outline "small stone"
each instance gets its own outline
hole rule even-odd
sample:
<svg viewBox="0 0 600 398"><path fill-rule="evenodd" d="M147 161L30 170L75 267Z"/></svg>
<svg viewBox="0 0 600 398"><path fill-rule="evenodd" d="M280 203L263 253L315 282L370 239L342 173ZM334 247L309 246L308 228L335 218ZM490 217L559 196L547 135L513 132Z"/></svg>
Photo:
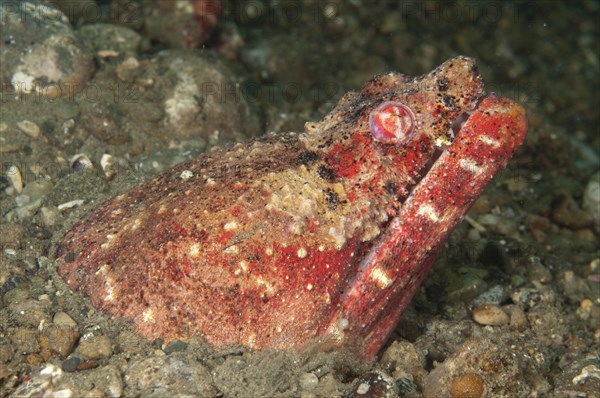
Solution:
<svg viewBox="0 0 600 398"><path fill-rule="evenodd" d="M318 377L313 373L303 373L299 378L299 383L301 388L305 390L312 390L318 385L319 381Z"/></svg>
<svg viewBox="0 0 600 398"><path fill-rule="evenodd" d="M77 370L77 366L83 361L77 356L70 356L62 362L61 367L65 372L74 372Z"/></svg>
<svg viewBox="0 0 600 398"><path fill-rule="evenodd" d="M172 353L175 352L184 351L187 349L188 345L186 342L177 340L172 342L163 350L167 355Z"/></svg>
<svg viewBox="0 0 600 398"><path fill-rule="evenodd" d="M46 348L62 357L67 357L72 351L80 335L77 329L67 326L62 326L55 324L51 324L45 328L40 336L40 346L44 349Z"/></svg>
<svg viewBox="0 0 600 398"><path fill-rule="evenodd" d="M472 373L468 373L459 376L454 379L451 384L450 394L452 398L480 398L483 396L485 388L484 381L480 375Z"/></svg>
<svg viewBox="0 0 600 398"><path fill-rule="evenodd" d="M8 344L0 344L0 364L5 363L11 360L13 356L14 352L14 348L12 345Z"/></svg>
<svg viewBox="0 0 600 398"><path fill-rule="evenodd" d="M508 315L499 307L497 305L489 304L485 304L475 308L473 312L473 320L478 323L484 325L491 325L495 326L500 325L504 325L508 323L510 319Z"/></svg>
<svg viewBox="0 0 600 398"><path fill-rule="evenodd" d="M566 271L560 281L563 286L563 290L567 298L573 302L579 302L584 299L590 296L592 290L590 286L586 280L573 272L574 271Z"/></svg>
<svg viewBox="0 0 600 398"><path fill-rule="evenodd" d="M90 360L93 359L100 359L109 358L112 354L112 341L107 336L101 335L103 336L93 336L88 339L81 340L78 347L76 351L82 358Z"/></svg>
<svg viewBox="0 0 600 398"><path fill-rule="evenodd" d="M123 381L120 373L117 367L112 365L102 367L95 371L90 373L89 377L89 381L97 387L105 392L105 396L112 397L121 397L123 394ZM177 395L176 393L172 395Z"/></svg>
<svg viewBox="0 0 600 398"><path fill-rule="evenodd" d="M16 36L12 45L5 45L5 40L12 35L3 35L0 62L2 69L1 83L5 86L10 85L16 93L41 95L41 98L56 98L62 96L70 98L76 93L84 89L85 83L92 74L95 68L93 56L79 41L66 15L55 8L50 3L46 4L22 1L13 3L7 2L0 3L0 13L2 17L2 32L11 32Z"/></svg>
<svg viewBox="0 0 600 398"><path fill-rule="evenodd" d="M22 121L17 123L17 127L24 133L28 135L30 137L35 139L39 138L40 133L40 129L38 125L35 123L29 120L24 120Z"/></svg>
<svg viewBox="0 0 600 398"><path fill-rule="evenodd" d="M388 375L379 371L373 371L360 376L352 391L348 396L348 398L391 398L397 396L397 388L394 380Z"/></svg>
<svg viewBox="0 0 600 398"><path fill-rule="evenodd" d="M84 361L78 364L77 366L77 370L85 370L92 369L98 367L98 361L94 360L87 360L89 361Z"/></svg>
<svg viewBox="0 0 600 398"><path fill-rule="evenodd" d="M76 321L66 313L62 311L58 311L54 316L53 319L53 323L60 326L77 327L78 325Z"/></svg>
<svg viewBox="0 0 600 398"><path fill-rule="evenodd" d="M507 299L508 295L501 285L497 285L484 292L474 299L473 304L478 306L484 304L499 304Z"/></svg>
<svg viewBox="0 0 600 398"><path fill-rule="evenodd" d="M522 332L527 328L527 318L523 310L519 306L514 305L510 306L511 311L510 312L510 326L517 331Z"/></svg>
<svg viewBox="0 0 600 398"><path fill-rule="evenodd" d="M176 353L166 356L135 359L130 362L124 378L132 396L169 396L169 386L177 386L179 395L200 396L214 396L218 393L213 385L213 377L209 369L202 364L192 355L184 353Z"/></svg>
<svg viewBox="0 0 600 398"><path fill-rule="evenodd" d="M529 280L532 282L536 281L542 284L547 284L551 282L553 278L551 272L545 267L540 263L536 261L530 263L528 267L528 272Z"/></svg>
<svg viewBox="0 0 600 398"><path fill-rule="evenodd" d="M584 190L583 201L583 209L589 212L594 220L595 225L597 232L600 231L600 172L593 175L588 182Z"/></svg>
<svg viewBox="0 0 600 398"><path fill-rule="evenodd" d="M45 226L50 227L55 225L58 219L59 215L59 210L54 206L50 206L46 207L41 207L40 212L42 222Z"/></svg>
<svg viewBox="0 0 600 398"><path fill-rule="evenodd" d="M593 220L590 214L586 211L581 209L571 196L567 195L561 195L555 202L551 215L552 220L557 224L570 229L578 229L587 227L591 225Z"/></svg>
<svg viewBox="0 0 600 398"><path fill-rule="evenodd" d="M8 328L8 340L12 343L16 350L23 354L36 353L40 351L40 346L37 339L38 333L37 329L32 328L20 327L15 327L11 328Z"/></svg>
<svg viewBox="0 0 600 398"><path fill-rule="evenodd" d="M381 358L380 362L384 367L389 368L398 369L404 372L408 372L412 374L415 370L423 370L425 366L426 362L423 352L412 343L408 341L399 340L401 341L394 341L384 352Z"/></svg>
<svg viewBox="0 0 600 398"><path fill-rule="evenodd" d="M10 248L15 249L20 246L20 241L24 238L27 233L26 229L23 225L15 223L7 222L3 220L0 224L0 247L5 248Z"/></svg>
<svg viewBox="0 0 600 398"><path fill-rule="evenodd" d="M50 323L50 317L49 312L51 304L44 300L40 301L40 300L29 299L24 301L12 303L9 307L12 319L18 324L22 326L31 326L36 328L42 324L46 324Z"/></svg>

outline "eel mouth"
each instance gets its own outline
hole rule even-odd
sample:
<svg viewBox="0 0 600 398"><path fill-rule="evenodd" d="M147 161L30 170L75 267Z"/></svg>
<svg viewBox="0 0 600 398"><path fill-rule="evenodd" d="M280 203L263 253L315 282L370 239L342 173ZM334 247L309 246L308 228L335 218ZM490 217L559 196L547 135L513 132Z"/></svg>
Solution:
<svg viewBox="0 0 600 398"><path fill-rule="evenodd" d="M451 125L451 129L454 137L459 133L467 122L470 116L477 110L478 110L481 104L485 99L489 98L493 99L497 97L495 93L492 93L485 95L480 96L477 100L474 107L471 109L461 113L452 121Z"/></svg>
<svg viewBox="0 0 600 398"><path fill-rule="evenodd" d="M427 162L425 164L419 171L417 176L412 184L407 188L407 192L399 198L401 203L403 203L412 195L415 188L431 169L443 153L451 147L452 143L448 145L443 145L437 146L436 144L434 151ZM485 98L495 98L497 94L493 93L486 95L481 95L477 100L472 108L461 113L452 121L450 127L452 131L453 142L466 124L473 113L478 110L480 105Z"/></svg>

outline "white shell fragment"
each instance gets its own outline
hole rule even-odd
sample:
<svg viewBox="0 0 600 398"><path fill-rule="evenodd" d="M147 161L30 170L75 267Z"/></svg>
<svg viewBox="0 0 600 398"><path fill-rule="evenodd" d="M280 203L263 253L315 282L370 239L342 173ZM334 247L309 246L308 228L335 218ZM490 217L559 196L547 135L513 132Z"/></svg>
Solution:
<svg viewBox="0 0 600 398"><path fill-rule="evenodd" d="M82 205L84 202L84 200L78 199L76 200L74 200L60 204L57 206L58 210L62 210L71 208Z"/></svg>
<svg viewBox="0 0 600 398"><path fill-rule="evenodd" d="M86 154L77 154L70 158L70 168L76 171L80 171L92 168L93 166L92 162Z"/></svg>
<svg viewBox="0 0 600 398"><path fill-rule="evenodd" d="M23 190L23 182L22 175L20 170L17 166L13 165L12 165L6 170L6 175L12 186L15 191L20 194Z"/></svg>
<svg viewBox="0 0 600 398"><path fill-rule="evenodd" d="M17 127L18 127L20 131L24 133L30 137L36 139L40 136L40 130L39 126L35 123L29 120L24 120L22 121L17 123Z"/></svg>
<svg viewBox="0 0 600 398"><path fill-rule="evenodd" d="M110 180L114 178L117 173L116 173L114 157L112 155L108 154L103 154L100 160L100 165L106 177Z"/></svg>

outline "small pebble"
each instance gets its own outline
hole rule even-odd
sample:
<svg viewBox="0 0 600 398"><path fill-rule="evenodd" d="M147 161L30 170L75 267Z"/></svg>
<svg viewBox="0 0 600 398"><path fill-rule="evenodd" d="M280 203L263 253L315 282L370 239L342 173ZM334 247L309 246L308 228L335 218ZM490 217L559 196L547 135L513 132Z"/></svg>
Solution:
<svg viewBox="0 0 600 398"><path fill-rule="evenodd" d="M84 361L78 364L77 366L77 370L85 370L92 369L98 367L99 363L95 360L90 360L88 361Z"/></svg>
<svg viewBox="0 0 600 398"><path fill-rule="evenodd" d="M44 300L29 299L19 302L14 302L9 305L9 310L14 321L21 326L39 327L41 323L46 324L50 323L51 319L49 313L50 307L50 303Z"/></svg>
<svg viewBox="0 0 600 398"><path fill-rule="evenodd" d="M17 126L22 132L26 134L30 137L36 139L38 138L40 134L40 130L39 126L35 123L31 121L27 120L23 120L23 121L17 123Z"/></svg>
<svg viewBox="0 0 600 398"><path fill-rule="evenodd" d="M475 308L473 312L473 320L478 323L482 325L504 325L509 323L510 319L508 315L499 307L497 305L489 304L485 304Z"/></svg>
<svg viewBox="0 0 600 398"><path fill-rule="evenodd" d="M553 278L551 272L545 267L540 262L534 261L528 265L528 276L530 281L532 282L536 281L542 284L547 284L551 282Z"/></svg>
<svg viewBox="0 0 600 398"><path fill-rule="evenodd" d="M54 324L62 326L77 327L78 325L76 321L66 313L61 311L59 311L54 315L53 320Z"/></svg>
<svg viewBox="0 0 600 398"><path fill-rule="evenodd" d="M79 332L74 328L67 326L61 326L54 324L49 324L43 331L39 338L40 345L43 350L48 350L57 354L62 357L66 357L71 354L75 345L79 338Z"/></svg>
<svg viewBox="0 0 600 398"><path fill-rule="evenodd" d="M74 372L77 370L77 366L82 362L82 359L76 356L70 356L62 362L61 367L65 372Z"/></svg>
<svg viewBox="0 0 600 398"><path fill-rule="evenodd" d="M184 351L187 349L188 345L189 344L183 341L175 340L177 341L173 341L166 347L163 350L167 355L175 352Z"/></svg>
<svg viewBox="0 0 600 398"><path fill-rule="evenodd" d="M591 225L593 220L590 214L586 211L581 209L572 197L568 195L563 195L556 200L556 204L553 209L551 215L551 219L557 224L570 229L577 229L584 228Z"/></svg>
<svg viewBox="0 0 600 398"><path fill-rule="evenodd" d="M391 398L397 396L397 388L393 379L388 375L379 371L376 371L367 373L360 376L352 391L348 396L348 398Z"/></svg>
<svg viewBox="0 0 600 398"><path fill-rule="evenodd" d="M81 340L78 347L76 351L82 358L90 360L94 359L98 359L109 358L112 354L112 341L107 336L101 335L103 336L93 336L85 340Z"/></svg>
<svg viewBox="0 0 600 398"><path fill-rule="evenodd" d="M319 381L318 377L313 373L303 373L299 378L299 383L301 388L305 390L312 390L318 385Z"/></svg>
<svg viewBox="0 0 600 398"><path fill-rule="evenodd" d="M510 326L514 329L520 332L524 331L527 327L527 318L524 312L520 307L515 305L511 307L512 309L510 316Z"/></svg>
<svg viewBox="0 0 600 398"><path fill-rule="evenodd" d="M583 202L583 208L591 213L596 221L597 223L600 219L600 173L596 173L589 181L586 186L584 191Z"/></svg>
<svg viewBox="0 0 600 398"><path fill-rule="evenodd" d="M501 285L496 285L481 294L473 300L473 305L490 304L499 304L508 298L508 295Z"/></svg>
<svg viewBox="0 0 600 398"><path fill-rule="evenodd" d="M483 378L480 375L472 373L468 373L459 376L454 379L451 384L450 389L450 394L452 398L479 398L483 397L485 387Z"/></svg>
<svg viewBox="0 0 600 398"><path fill-rule="evenodd" d="M59 216L59 212L57 208L54 206L49 206L47 207L42 207L40 210L41 219L44 225L48 227L54 226L55 225L57 221Z"/></svg>

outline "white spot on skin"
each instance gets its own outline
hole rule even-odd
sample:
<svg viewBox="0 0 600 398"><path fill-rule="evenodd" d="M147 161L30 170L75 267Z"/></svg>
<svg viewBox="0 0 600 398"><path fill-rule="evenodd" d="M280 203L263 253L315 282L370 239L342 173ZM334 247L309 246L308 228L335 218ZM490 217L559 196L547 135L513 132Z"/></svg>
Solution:
<svg viewBox="0 0 600 398"><path fill-rule="evenodd" d="M234 273L236 276L242 273L246 273L248 269L248 264L247 262L242 260L242 261L239 262L239 268L237 268L234 272Z"/></svg>
<svg viewBox="0 0 600 398"><path fill-rule="evenodd" d="M253 348L255 344L256 340L256 336L255 334L251 334L253 335L249 335L245 340L245 343L248 347Z"/></svg>
<svg viewBox="0 0 600 398"><path fill-rule="evenodd" d="M138 218L136 218L133 223L133 224L131 228L132 230L136 230L141 224L141 220Z"/></svg>
<svg viewBox="0 0 600 398"><path fill-rule="evenodd" d="M471 159L463 158L459 160L459 164L461 168L472 173L473 174L479 174L483 172L483 168L478 165L477 162L476 162Z"/></svg>
<svg viewBox="0 0 600 398"><path fill-rule="evenodd" d="M180 177L184 181L189 179L193 177L195 175L189 170L185 170L181 172Z"/></svg>
<svg viewBox="0 0 600 398"><path fill-rule="evenodd" d="M234 230L238 228L238 225L236 221L231 221L225 224L224 224L223 228L225 231L229 231Z"/></svg>
<svg viewBox="0 0 600 398"><path fill-rule="evenodd" d="M306 288L308 289L306 290L310 290L309 291L313 289L313 285L309 283L310 284L307 284Z"/></svg>
<svg viewBox="0 0 600 398"><path fill-rule="evenodd" d="M145 322L149 322L154 323L155 319L154 318L154 314L152 309L151 308L147 308L147 309L143 311L143 321Z"/></svg>
<svg viewBox="0 0 600 398"><path fill-rule="evenodd" d="M380 289L384 289L388 287L392 284L393 280L389 277L385 271L378 267L373 269L370 276L375 282Z"/></svg>
<svg viewBox="0 0 600 398"><path fill-rule="evenodd" d="M115 235L111 234L107 234L106 237L107 241L99 246L103 249L108 249L112 244L115 237Z"/></svg>
<svg viewBox="0 0 600 398"><path fill-rule="evenodd" d="M345 236L343 227L338 228L332 227L331 226L328 232L330 236L334 239L335 243L335 247L338 251L339 250L343 247L346 242L346 238Z"/></svg>
<svg viewBox="0 0 600 398"><path fill-rule="evenodd" d="M419 209L417 213L419 215L423 215L427 217L433 222L439 222L439 217L436 212L433 206L428 204L424 204L419 207Z"/></svg>
<svg viewBox="0 0 600 398"><path fill-rule="evenodd" d="M275 293L275 289L273 285L266 280L260 276L259 276L255 278L257 284L264 287L267 295L272 295Z"/></svg>
<svg viewBox="0 0 600 398"><path fill-rule="evenodd" d="M200 245L196 243L191 245L189 253L190 257L197 257L199 256L201 251L200 246Z"/></svg>
<svg viewBox="0 0 600 398"><path fill-rule="evenodd" d="M160 215L165 213L167 209L166 205L164 204L162 204L159 208L157 212Z"/></svg>
<svg viewBox="0 0 600 398"><path fill-rule="evenodd" d="M216 181L212 178L207 178L205 183L206 183L207 186L212 186L216 185Z"/></svg>
<svg viewBox="0 0 600 398"><path fill-rule="evenodd" d="M118 208L120 209L113 210L111 213L111 217L114 218L115 218L122 215L124 211L122 210L124 209Z"/></svg>
<svg viewBox="0 0 600 398"><path fill-rule="evenodd" d="M99 273L105 274L107 273L109 268L110 268L109 264L103 264L95 273L96 275L101 274Z"/></svg>
<svg viewBox="0 0 600 398"><path fill-rule="evenodd" d="M239 249L237 245L232 245L224 249L224 253L229 254L239 254Z"/></svg>
<svg viewBox="0 0 600 398"><path fill-rule="evenodd" d="M342 318L338 320L337 325L341 330L345 330L348 328L349 324L349 323L348 319L344 318Z"/></svg>
<svg viewBox="0 0 600 398"><path fill-rule="evenodd" d="M265 250L265 254L269 256L272 256L274 252L272 247L266 247Z"/></svg>
<svg viewBox="0 0 600 398"><path fill-rule="evenodd" d="M114 290L113 288L109 286L107 289L107 295L104 297L104 301L113 302L115 301L115 295Z"/></svg>
<svg viewBox="0 0 600 398"><path fill-rule="evenodd" d="M485 135L480 135L482 136L478 137L479 141L487 145L497 148L501 146L501 143L497 140Z"/></svg>
<svg viewBox="0 0 600 398"><path fill-rule="evenodd" d="M302 259L306 257L308 253L307 252L306 248L302 247L300 248L299 248L297 252L297 256Z"/></svg>

